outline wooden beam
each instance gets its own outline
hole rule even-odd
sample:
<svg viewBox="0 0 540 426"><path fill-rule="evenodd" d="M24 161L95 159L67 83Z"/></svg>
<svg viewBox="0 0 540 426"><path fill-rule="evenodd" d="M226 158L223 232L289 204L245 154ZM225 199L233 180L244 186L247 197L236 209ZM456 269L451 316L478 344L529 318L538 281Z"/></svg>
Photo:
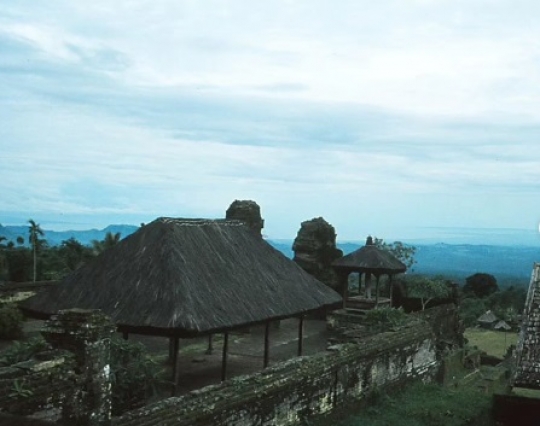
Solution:
<svg viewBox="0 0 540 426"><path fill-rule="evenodd" d="M266 322L265 326L264 347L264 368L267 368L269 364L269 338L270 322Z"/></svg>
<svg viewBox="0 0 540 426"><path fill-rule="evenodd" d="M178 364L179 340L179 337L174 337L176 338L171 338L173 344L172 345L172 353L173 357L172 362L172 379L173 381L172 396L175 396L177 388L178 382L179 371Z"/></svg>
<svg viewBox="0 0 540 426"><path fill-rule="evenodd" d="M229 338L228 332L225 332L224 335L223 347L222 352L222 363L221 376L221 380L222 382L226 380L227 361L228 345L228 336Z"/></svg>
<svg viewBox="0 0 540 426"><path fill-rule="evenodd" d="M304 321L304 317L302 314L299 319L298 339L298 356L302 356L303 352L303 335Z"/></svg>

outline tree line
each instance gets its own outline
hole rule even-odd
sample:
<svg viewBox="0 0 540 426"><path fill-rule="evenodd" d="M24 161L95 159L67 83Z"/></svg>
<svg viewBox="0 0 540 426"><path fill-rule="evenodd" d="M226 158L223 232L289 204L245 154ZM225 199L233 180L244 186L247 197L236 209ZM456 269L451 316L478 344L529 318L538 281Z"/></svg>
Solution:
<svg viewBox="0 0 540 426"><path fill-rule="evenodd" d="M59 246L50 246L47 242L45 233L39 224L30 218L28 225L27 246L23 237L19 236L13 241L8 241L6 237L0 235L0 281L10 281L17 282L51 280L59 280L85 263L119 242L121 238L121 233L107 232L103 240L93 240L90 245L84 245L74 238L62 241Z"/></svg>

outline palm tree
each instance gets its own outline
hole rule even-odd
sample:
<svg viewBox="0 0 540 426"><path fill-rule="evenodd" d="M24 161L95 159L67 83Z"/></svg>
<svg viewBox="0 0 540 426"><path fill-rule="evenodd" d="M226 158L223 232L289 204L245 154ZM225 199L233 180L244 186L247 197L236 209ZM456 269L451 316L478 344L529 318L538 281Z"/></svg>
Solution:
<svg viewBox="0 0 540 426"><path fill-rule="evenodd" d="M37 224L34 220L30 219L28 222L30 226L29 227L29 242L31 246L33 253L33 282L37 281L36 280L37 270L37 255L38 247L44 242L39 237L45 235L39 224Z"/></svg>
<svg viewBox="0 0 540 426"><path fill-rule="evenodd" d="M93 251L96 256L100 254L106 250L116 245L120 241L122 233L118 232L114 234L112 232L108 231L106 234L104 239L100 241L98 240L92 240L92 247Z"/></svg>
<svg viewBox="0 0 540 426"><path fill-rule="evenodd" d="M6 259L4 251L6 247L7 246L1 242L7 240L7 238L3 236L0 236L0 276L3 276L4 271L6 264Z"/></svg>

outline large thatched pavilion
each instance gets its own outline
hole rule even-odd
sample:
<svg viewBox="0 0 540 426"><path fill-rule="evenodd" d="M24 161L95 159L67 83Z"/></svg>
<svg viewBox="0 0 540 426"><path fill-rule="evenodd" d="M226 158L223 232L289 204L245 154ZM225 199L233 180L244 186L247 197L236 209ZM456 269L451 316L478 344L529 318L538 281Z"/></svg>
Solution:
<svg viewBox="0 0 540 426"><path fill-rule="evenodd" d="M76 308L101 310L112 318L120 332L167 336L174 341L175 367L179 338L188 338L219 333L224 333L222 378L225 379L228 335L230 331L257 324L266 324L265 347L265 367L268 362L268 329L271 321L293 317L302 318L307 313L327 307L341 307L342 299L338 294L314 278L262 239L240 221L160 218L144 226L92 261L69 275L56 286L29 299L21 307L32 316L47 317L63 309ZM300 320L299 341L300 346L302 328Z"/></svg>
<svg viewBox="0 0 540 426"><path fill-rule="evenodd" d="M390 253L375 246L372 237L368 237L365 246L349 254L334 261L332 265L338 275L345 305L352 307L367 308L377 307L381 302L384 304L391 304L391 298L381 301L379 297L379 282L381 277L387 275L391 283L394 275L405 272L407 268L402 262ZM362 276L364 276L365 290L364 296L348 297L348 276L352 273L359 273L359 286L362 281ZM376 284L375 299L372 299L371 290L371 278L373 275L376 280Z"/></svg>

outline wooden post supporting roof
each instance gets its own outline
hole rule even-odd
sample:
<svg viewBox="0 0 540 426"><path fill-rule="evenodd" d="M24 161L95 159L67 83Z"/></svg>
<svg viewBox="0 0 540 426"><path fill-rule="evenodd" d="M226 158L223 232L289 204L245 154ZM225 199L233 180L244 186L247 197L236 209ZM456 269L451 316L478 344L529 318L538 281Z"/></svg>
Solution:
<svg viewBox="0 0 540 426"><path fill-rule="evenodd" d="M304 321L304 317L302 314L299 319L298 339L298 356L302 356L303 352L303 335Z"/></svg>
<svg viewBox="0 0 540 426"><path fill-rule="evenodd" d="M128 332L124 331L122 334L124 340L128 340Z"/></svg>
<svg viewBox="0 0 540 426"><path fill-rule="evenodd" d="M264 368L268 367L269 363L269 337L270 323L268 320L265 325L264 347Z"/></svg>
<svg viewBox="0 0 540 426"><path fill-rule="evenodd" d="M365 277L365 291L366 297L367 299L371 299L371 274L370 272L366 272Z"/></svg>
<svg viewBox="0 0 540 426"><path fill-rule="evenodd" d="M211 355L213 352L213 336L211 333L208 337L208 346L206 352L206 354Z"/></svg>
<svg viewBox="0 0 540 426"><path fill-rule="evenodd" d="M173 357L172 364L172 371L173 381L172 396L175 396L177 388L178 382L178 377L179 373L178 362L179 342L179 338L177 337L173 337L175 338L171 338L172 344L173 342L172 349L172 353Z"/></svg>
<svg viewBox="0 0 540 426"><path fill-rule="evenodd" d="M375 307L378 307L379 301L379 285L380 275L376 275L376 294Z"/></svg>
<svg viewBox="0 0 540 426"><path fill-rule="evenodd" d="M346 302L348 295L348 280L349 274L347 273L341 273L343 274L339 274L338 278L340 282L340 286L342 287L343 309L347 308L346 307Z"/></svg>
<svg viewBox="0 0 540 426"><path fill-rule="evenodd" d="M222 352L222 363L221 376L221 380L222 382L226 380L227 361L228 345L228 339L229 335L228 332L225 332L224 335L223 347Z"/></svg>
<svg viewBox="0 0 540 426"><path fill-rule="evenodd" d="M390 303L390 307L393 307L393 275L391 274L388 275L389 287Z"/></svg>

